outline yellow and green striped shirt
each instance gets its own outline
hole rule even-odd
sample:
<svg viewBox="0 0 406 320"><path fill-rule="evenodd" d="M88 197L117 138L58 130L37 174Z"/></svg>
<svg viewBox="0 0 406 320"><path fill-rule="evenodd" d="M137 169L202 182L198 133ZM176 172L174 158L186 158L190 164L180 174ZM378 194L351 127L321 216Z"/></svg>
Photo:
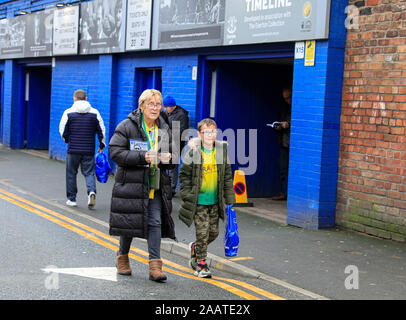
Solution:
<svg viewBox="0 0 406 320"><path fill-rule="evenodd" d="M202 153L203 178L202 183L198 197L198 205L213 205L218 203L218 188L217 165L215 159L215 148L208 150L202 147L201 153Z"/></svg>

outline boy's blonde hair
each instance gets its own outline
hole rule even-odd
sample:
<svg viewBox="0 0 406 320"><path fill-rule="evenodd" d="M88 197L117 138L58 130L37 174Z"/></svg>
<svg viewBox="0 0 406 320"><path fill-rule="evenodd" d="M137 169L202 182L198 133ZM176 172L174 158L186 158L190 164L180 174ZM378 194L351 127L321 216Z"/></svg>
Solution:
<svg viewBox="0 0 406 320"><path fill-rule="evenodd" d="M202 127L205 125L207 126L205 127L214 126L217 128L217 125L215 121L209 118L206 118L202 120L198 123L198 131L200 132Z"/></svg>

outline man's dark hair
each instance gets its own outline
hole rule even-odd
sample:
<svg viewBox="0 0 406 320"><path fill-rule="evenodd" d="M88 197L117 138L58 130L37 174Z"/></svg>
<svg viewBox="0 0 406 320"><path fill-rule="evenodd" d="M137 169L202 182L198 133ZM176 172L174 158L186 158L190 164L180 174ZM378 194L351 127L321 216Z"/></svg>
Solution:
<svg viewBox="0 0 406 320"><path fill-rule="evenodd" d="M74 97L78 100L85 100L86 98L86 92L83 90L76 90L74 93Z"/></svg>

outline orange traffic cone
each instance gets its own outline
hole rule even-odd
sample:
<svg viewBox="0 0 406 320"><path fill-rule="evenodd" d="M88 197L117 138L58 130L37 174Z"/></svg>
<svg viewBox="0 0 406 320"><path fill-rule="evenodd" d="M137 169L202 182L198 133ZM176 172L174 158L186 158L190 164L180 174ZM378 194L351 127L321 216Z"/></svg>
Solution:
<svg viewBox="0 0 406 320"><path fill-rule="evenodd" d="M236 207L253 207L253 203L252 202L248 202L247 193L246 181L244 172L241 170L236 170L234 174L234 178L233 183L235 194L236 199L236 203L233 205Z"/></svg>

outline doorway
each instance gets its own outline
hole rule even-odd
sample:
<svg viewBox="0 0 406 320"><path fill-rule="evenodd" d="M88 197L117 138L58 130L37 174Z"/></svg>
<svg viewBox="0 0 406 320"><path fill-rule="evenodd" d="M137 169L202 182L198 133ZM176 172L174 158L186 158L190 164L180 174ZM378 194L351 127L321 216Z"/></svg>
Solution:
<svg viewBox="0 0 406 320"><path fill-rule="evenodd" d="M25 77L25 92L24 96L25 110L24 145L25 149L44 150L48 150L49 146L50 109L51 97L52 67L24 67Z"/></svg>
<svg viewBox="0 0 406 320"><path fill-rule="evenodd" d="M155 89L162 92L162 68L137 68L135 73L136 93L137 93L136 97L139 97L144 90L149 89ZM138 105L138 103L135 104Z"/></svg>
<svg viewBox="0 0 406 320"><path fill-rule="evenodd" d="M279 157L280 153L279 133L267 125L280 120L281 109L284 104L282 93L284 87L291 87L293 80L293 58L259 59L248 59L207 61L206 69L210 70L209 75L205 77L205 89L208 94L204 101L202 117L210 117L214 119L221 130L232 129L235 133L236 140L235 144L237 149L245 146L244 157L240 158L237 151L233 157L235 161L232 167L234 171L240 168L247 168L247 158L256 162L256 170L251 174L246 174L247 192L248 198L268 198L280 194L281 188ZM257 154L250 155L249 129L256 129ZM244 141L238 141L237 129L244 129Z"/></svg>

